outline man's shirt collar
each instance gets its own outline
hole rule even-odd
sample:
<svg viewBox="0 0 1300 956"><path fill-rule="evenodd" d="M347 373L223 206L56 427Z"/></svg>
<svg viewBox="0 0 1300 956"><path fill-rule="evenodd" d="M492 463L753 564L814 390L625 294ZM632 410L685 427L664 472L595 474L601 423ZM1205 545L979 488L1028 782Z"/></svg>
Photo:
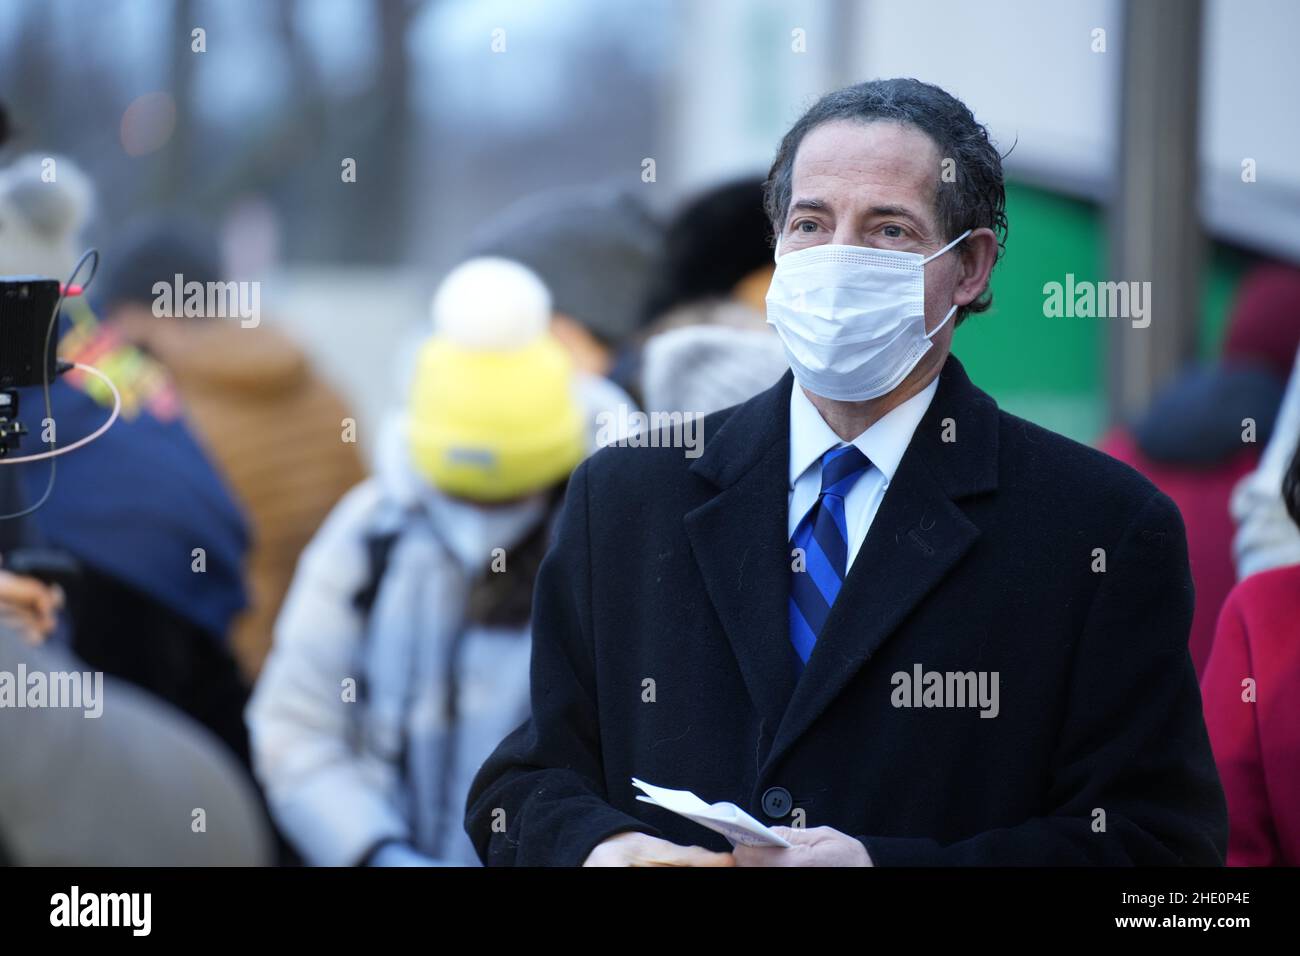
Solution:
<svg viewBox="0 0 1300 956"><path fill-rule="evenodd" d="M886 485L891 481L916 429L927 410L938 387L939 376L937 375L924 389L887 413L851 442L883 473ZM825 421L795 380L791 387L790 410L790 441L789 482L792 489L800 476L817 462L827 451L844 443Z"/></svg>

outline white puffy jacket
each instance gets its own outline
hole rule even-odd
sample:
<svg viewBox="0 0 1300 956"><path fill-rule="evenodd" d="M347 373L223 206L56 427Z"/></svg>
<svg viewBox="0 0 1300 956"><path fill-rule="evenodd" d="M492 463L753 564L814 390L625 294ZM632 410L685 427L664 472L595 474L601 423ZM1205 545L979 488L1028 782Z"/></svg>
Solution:
<svg viewBox="0 0 1300 956"><path fill-rule="evenodd" d="M305 551L275 628L274 643L247 712L255 766L278 824L309 864L354 865L383 840L395 839L440 862L470 866L478 862L463 828L464 803L474 774L493 748L527 716L530 641L527 629L461 629L469 582L466 572L441 542L429 488L409 469L397 420L388 422L381 442L377 474L344 496ZM369 615L363 615L352 602L371 575L367 538L401 527ZM451 681L457 685L458 718L452 735L446 710Z"/></svg>

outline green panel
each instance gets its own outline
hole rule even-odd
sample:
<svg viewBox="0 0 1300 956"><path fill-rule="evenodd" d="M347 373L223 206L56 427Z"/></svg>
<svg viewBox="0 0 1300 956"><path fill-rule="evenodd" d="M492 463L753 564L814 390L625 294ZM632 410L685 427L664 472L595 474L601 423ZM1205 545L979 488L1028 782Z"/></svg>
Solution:
<svg viewBox="0 0 1300 956"><path fill-rule="evenodd" d="M994 300L990 311L964 321L955 338L955 350L966 365L992 388L1086 392L1096 389L1100 380L1100 323L1095 319L1043 317L1044 283L1064 281L1068 272L1077 280L1099 281L1102 277L1096 212L1091 204L1019 185L1007 186L1007 213L1010 224L1004 255L994 271L992 285Z"/></svg>
<svg viewBox="0 0 1300 956"><path fill-rule="evenodd" d="M1082 441L1094 440L1106 425L1104 360L1106 320L1087 318L1048 318L1043 315L1044 283L1065 281L1068 272L1077 280L1101 281L1106 257L1103 217L1096 205L1021 184L1007 183L1007 212L1010 225L1005 254L992 275L994 302L990 311L964 321L955 336L954 349L978 384L995 397L1003 408ZM1234 248L1212 243L1203 282L1199 356L1207 359L1217 354L1236 287L1252 259Z"/></svg>
<svg viewBox="0 0 1300 956"><path fill-rule="evenodd" d="M956 332L954 348L976 382L1010 411L1076 437L1087 438L1098 429L1103 415L1102 322L1087 318L1046 318L1043 313L1045 282L1065 282L1069 272L1077 281L1102 279L1103 250L1099 234L1099 217L1093 204L1018 184L1007 184L1007 215L1010 223L1004 255L992 275L993 305L988 312L970 317Z"/></svg>

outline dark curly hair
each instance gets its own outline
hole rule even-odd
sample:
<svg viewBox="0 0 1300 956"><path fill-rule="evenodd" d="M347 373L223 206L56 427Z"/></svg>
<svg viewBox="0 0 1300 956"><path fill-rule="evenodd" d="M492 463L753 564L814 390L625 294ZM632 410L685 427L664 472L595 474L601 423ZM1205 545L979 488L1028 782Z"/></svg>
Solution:
<svg viewBox="0 0 1300 956"><path fill-rule="evenodd" d="M954 160L956 176L952 183L937 176L936 215L946 238L949 242L967 229L991 228L998 237L999 257L1004 249L1007 230L1002 158L990 141L986 128L977 122L967 106L941 88L909 77L867 81L827 94L815 103L784 136L765 182L764 208L776 234L781 232L791 199L793 166L797 151L806 134L820 125L839 120L890 120L911 125L931 138L943 158ZM987 311L993 299L988 288L974 301L958 310L956 320L958 324L969 314Z"/></svg>

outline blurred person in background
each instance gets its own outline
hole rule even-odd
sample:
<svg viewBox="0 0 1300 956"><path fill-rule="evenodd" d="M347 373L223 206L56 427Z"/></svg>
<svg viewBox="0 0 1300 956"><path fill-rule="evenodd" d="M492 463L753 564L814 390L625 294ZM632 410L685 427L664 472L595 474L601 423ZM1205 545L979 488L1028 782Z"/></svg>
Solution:
<svg viewBox="0 0 1300 956"><path fill-rule="evenodd" d="M1156 395L1146 413L1130 426L1116 428L1100 441L1101 449L1139 470L1178 505L1185 524L1196 598L1189 648L1198 676L1203 673L1210 653L1219 612L1236 579L1232 558L1233 522L1228 505L1235 486L1260 463L1260 449L1271 437L1291 364L1300 340L1300 271L1279 265L1260 266L1245 277L1237 294L1218 361L1186 369ZM1247 420L1253 422L1253 440L1246 440Z"/></svg>
<svg viewBox="0 0 1300 956"><path fill-rule="evenodd" d="M3 559L16 549L41 543L30 515L26 513L28 504L19 466L0 466L0 624L6 625L30 643L37 643L48 639L58 625L66 597L60 588L28 575L16 575L2 568ZM0 102L0 151L5 147L9 134L9 117L4 104Z"/></svg>
<svg viewBox="0 0 1300 956"><path fill-rule="evenodd" d="M516 262L477 257L448 274L432 300L434 333L421 348L407 406L387 421L379 444L377 473L343 498L304 554L276 628L274 644L248 710L257 770L278 823L307 861L317 865L474 865L478 861L460 823L471 778L496 743L527 716L530 645L529 621L534 580L569 473L588 450L591 427L573 362L548 329L554 309L541 279Z"/></svg>
<svg viewBox="0 0 1300 956"><path fill-rule="evenodd" d="M626 390L630 382L618 375L614 367L619 351L641 327L653 262L662 237L662 228L646 208L629 193L608 186L552 189L518 201L491 220L470 239L471 256L506 258L526 266L538 275L552 295L551 334L566 348L580 372L607 378Z"/></svg>
<svg viewBox="0 0 1300 956"><path fill-rule="evenodd" d="M115 383L123 398L120 418L96 442L53 461L1 466L18 470L29 502L42 500L56 464L52 492L31 518L43 543L73 555L81 566L77 592L68 595L73 651L90 666L130 681L171 702L217 734L246 762L249 756L241 713L248 694L226 643L233 618L247 604L241 570L249 538L243 515L185 420L180 398L164 367L125 341L112 324L99 322L82 297L70 298L59 321L59 357L97 367ZM80 254L79 236L93 206L93 186L70 159L29 154L0 169L0 274L34 274L66 281ZM59 445L65 445L94 431L109 417L115 400L103 383L77 369L61 375L49 392ZM22 408L45 413L41 387L19 389Z"/></svg>
<svg viewBox="0 0 1300 956"><path fill-rule="evenodd" d="M1300 530L1291 519L1281 492L1283 479L1300 442L1300 349L1297 349L1291 374L1273 432L1255 470L1240 481L1232 492L1231 509L1237 528L1232 544L1239 582L1258 572L1300 562Z"/></svg>
<svg viewBox="0 0 1300 956"><path fill-rule="evenodd" d="M779 338L771 332L706 323L675 328L650 336L641 349L641 404L646 412L687 412L707 414L745 401L774 384L787 370L788 364Z"/></svg>
<svg viewBox="0 0 1300 956"><path fill-rule="evenodd" d="M160 362L175 381L189 421L250 521L253 540L246 567L251 604L235 621L230 644L250 685L270 648L272 628L301 552L337 500L365 476L355 440L345 440L347 407L315 371L301 347L261 319L249 326L231 318L155 316L155 282L171 287L178 274L185 282L222 283L221 255L215 238L198 223L170 216L138 221L113 245L111 259L93 292L98 312L129 341Z"/></svg>
<svg viewBox="0 0 1300 956"><path fill-rule="evenodd" d="M1202 685L1207 727L1227 799L1230 825L1227 863L1242 866L1300 866L1300 563L1253 572L1232 590L1223 608ZM1280 487L1280 495L1293 526L1300 529L1300 453L1293 452Z"/></svg>
<svg viewBox="0 0 1300 956"><path fill-rule="evenodd" d="M110 676L102 682L94 720L75 708L16 708L6 700L0 746L0 862L13 865L170 866L197 865L263 866L273 859L272 831L258 792L230 749L239 749L243 728L193 697L190 704L235 738L223 740L159 698ZM71 627L61 587L0 568L0 671L13 675L85 673L87 665L67 647L97 649L120 666L124 657L106 645L111 627L124 640L143 643L139 660L161 650L165 663L147 662L148 673L180 692L173 680L202 670L208 637L195 644L189 624L173 627L175 615L96 567L83 568L76 595L92 593L91 604L81 604L81 627ZM34 273L65 281L79 253L76 239L91 211L92 188L77 166L56 156L53 182L39 176L47 167L30 157L0 172L0 274ZM40 472L40 480L29 481L43 497L49 464L11 464L0 468L0 554L45 543L37 520L51 516L39 510L27 515L26 472ZM92 452L94 443L61 459L59 481L74 480L84 509L116 505L148 523L147 504L106 501L72 460ZM54 387L51 402L74 415L62 434L64 445L99 425L108 409ZM112 569L117 552L139 543L121 539L99 556ZM94 320L74 298L68 308L84 323ZM41 408L39 390L26 389L27 408ZM0 148L9 124L0 104ZM118 455L124 447L113 433L120 423L99 439L115 441ZM203 826L196 830L195 808L204 808ZM43 506L50 510L61 497L56 492ZM203 502L203 486L197 485L195 502ZM13 693L28 692L14 680Z"/></svg>
<svg viewBox="0 0 1300 956"><path fill-rule="evenodd" d="M763 329L766 319L765 299L774 269L771 226L763 209L763 177L749 177L710 188L686 201L667 223L642 311L642 324L649 334L679 325L711 322Z"/></svg>
<svg viewBox="0 0 1300 956"><path fill-rule="evenodd" d="M776 382L788 367L780 340L766 324L765 298L774 268L770 225L763 207L763 178L749 177L713 187L688 200L667 224L642 313L642 328L620 355L615 377L636 382L634 395L647 412L712 412L747 400Z"/></svg>
<svg viewBox="0 0 1300 956"><path fill-rule="evenodd" d="M84 664L63 649L49 645L31 646L14 630L0 622L0 674L26 676L26 683L41 673L52 687L56 678L80 676L81 706L19 706L7 699L0 722L0 863L32 866L259 866L272 862L271 831L254 784L223 743L198 724L148 693L109 677L94 691ZM27 694L28 688L15 682L12 693Z"/></svg>

